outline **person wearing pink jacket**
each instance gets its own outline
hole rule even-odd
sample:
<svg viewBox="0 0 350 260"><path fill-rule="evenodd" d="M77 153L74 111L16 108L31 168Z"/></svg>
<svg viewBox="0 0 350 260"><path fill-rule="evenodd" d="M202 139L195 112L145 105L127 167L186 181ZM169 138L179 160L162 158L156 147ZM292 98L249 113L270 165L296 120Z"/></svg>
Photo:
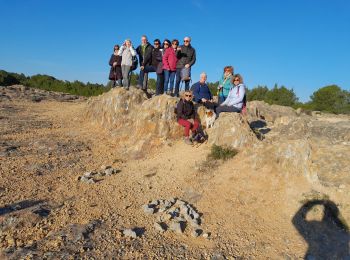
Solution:
<svg viewBox="0 0 350 260"><path fill-rule="evenodd" d="M163 64L164 78L164 93L169 94L167 95L172 95L174 85L174 81L176 73L176 64L178 60L177 56L176 55L176 50L179 44L178 40L174 39L171 44L171 47L170 45L170 41L165 39L164 43L164 47L165 51L162 60ZM169 86L169 82L170 80L170 84Z"/></svg>

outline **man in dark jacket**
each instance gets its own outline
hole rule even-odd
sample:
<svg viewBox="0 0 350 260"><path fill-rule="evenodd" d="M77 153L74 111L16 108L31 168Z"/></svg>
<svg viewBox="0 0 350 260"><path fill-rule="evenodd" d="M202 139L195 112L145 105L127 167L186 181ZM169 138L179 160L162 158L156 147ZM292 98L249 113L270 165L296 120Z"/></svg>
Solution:
<svg viewBox="0 0 350 260"><path fill-rule="evenodd" d="M179 97L179 90L181 79L181 71L184 67L185 68L189 69L189 78L191 74L191 68L194 64L196 61L196 53L195 49L191 46L191 38L189 37L185 37L184 40L184 45L181 46L177 48L177 58L179 59L176 66L176 74L175 95ZM184 80L185 84L185 90L189 90L190 78Z"/></svg>
<svg viewBox="0 0 350 260"><path fill-rule="evenodd" d="M145 66L150 66L152 62L152 54L153 46L148 42L147 38L144 34L141 38L141 43L142 44L137 47L136 51L139 56L140 68L140 73L138 83L138 88L142 88L145 92L147 89L148 73L144 71Z"/></svg>

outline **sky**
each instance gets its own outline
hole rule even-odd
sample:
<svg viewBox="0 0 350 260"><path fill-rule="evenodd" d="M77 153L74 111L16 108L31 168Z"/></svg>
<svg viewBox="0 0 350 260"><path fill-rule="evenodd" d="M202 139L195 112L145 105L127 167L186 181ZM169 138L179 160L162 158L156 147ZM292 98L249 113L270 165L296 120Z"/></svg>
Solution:
<svg viewBox="0 0 350 260"><path fill-rule="evenodd" d="M344 0L220 0L138 1L126 0L122 1L54 0L0 0L1 11L0 22L1 26L0 39L0 69L27 75L42 74L51 75L62 80L79 81L106 84L108 80L109 68L108 62L113 50L114 44L120 44L129 37L137 48L142 35L147 35L151 43L156 39L178 39L182 44L184 36L190 36L197 55L197 60L192 69L193 83L199 80L199 76L202 71L207 73L209 82L219 81L225 65L233 65L235 73L241 74L247 87L251 89L259 85L273 87L276 83L293 89L301 102L308 101L313 92L326 85L335 84L346 90L350 90L350 0Z"/></svg>

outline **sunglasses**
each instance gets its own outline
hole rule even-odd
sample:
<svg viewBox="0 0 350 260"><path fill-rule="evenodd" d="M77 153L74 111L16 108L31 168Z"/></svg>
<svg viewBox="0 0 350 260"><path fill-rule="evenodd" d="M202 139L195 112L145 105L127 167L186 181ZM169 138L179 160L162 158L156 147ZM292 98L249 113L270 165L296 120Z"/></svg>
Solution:
<svg viewBox="0 0 350 260"><path fill-rule="evenodd" d="M159 45L159 43L157 42L155 42L154 45Z"/></svg>
<svg viewBox="0 0 350 260"><path fill-rule="evenodd" d="M175 46L179 45L176 43L172 43L172 45L177 45Z"/></svg>
<svg viewBox="0 0 350 260"><path fill-rule="evenodd" d="M164 43L164 45L170 45L168 43Z"/></svg>
<svg viewBox="0 0 350 260"><path fill-rule="evenodd" d="M192 95L185 94L185 97L192 97Z"/></svg>
<svg viewBox="0 0 350 260"><path fill-rule="evenodd" d="M234 79L234 81L241 81L238 79Z"/></svg>
<svg viewBox="0 0 350 260"><path fill-rule="evenodd" d="M188 40L184 40L184 42L191 42Z"/></svg>

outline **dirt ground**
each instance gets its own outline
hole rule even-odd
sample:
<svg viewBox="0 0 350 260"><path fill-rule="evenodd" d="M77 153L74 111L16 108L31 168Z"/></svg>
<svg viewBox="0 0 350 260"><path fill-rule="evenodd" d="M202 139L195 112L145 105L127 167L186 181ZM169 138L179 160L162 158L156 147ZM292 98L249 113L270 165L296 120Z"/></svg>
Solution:
<svg viewBox="0 0 350 260"><path fill-rule="evenodd" d="M209 143L196 148L184 144L181 140L172 142L148 154L142 159L129 159L121 151L121 144L116 142L105 130L84 120L83 113L85 101L64 102L48 101L35 102L20 100L0 102L0 227L0 247L3 258L16 259L104 259L294 259L303 259L308 250L308 242L300 234L292 223L294 215L301 205L299 200L300 194L310 192L310 186L301 176L283 176L273 163L255 167L253 162L260 159L248 155L249 150L240 152L232 159L212 165L204 165L210 149ZM145 214L140 206L154 199L165 199L174 197L183 199L195 207L202 215L202 229L210 233L209 238L191 236L187 228L182 235L169 231L158 233L153 226L157 216ZM101 178L98 182L91 184L78 181L78 177L88 171L99 170L102 165L109 165L119 170L117 174ZM125 237L120 233L123 228L137 228L141 236L135 238Z"/></svg>

